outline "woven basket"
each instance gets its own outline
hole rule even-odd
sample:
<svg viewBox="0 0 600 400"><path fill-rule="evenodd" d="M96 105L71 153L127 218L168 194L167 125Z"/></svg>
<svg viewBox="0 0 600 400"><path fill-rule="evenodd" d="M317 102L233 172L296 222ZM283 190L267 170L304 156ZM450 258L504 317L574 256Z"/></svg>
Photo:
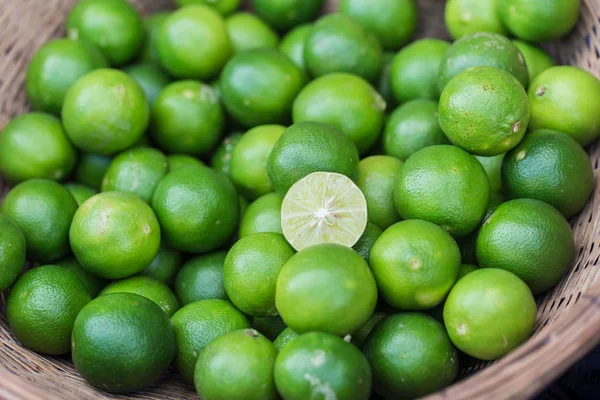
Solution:
<svg viewBox="0 0 600 400"><path fill-rule="evenodd" d="M572 220L576 246L576 258L570 271L555 289L539 299L536 329L534 337L505 358L488 366L484 362L463 368L464 380L432 396L427 399L519 399L531 397L558 376L600 341L600 275L598 268L600 249L598 245L600 214L596 209L600 201L600 185L596 185L592 198L581 214ZM193 388L183 383L172 373L152 388L130 396L118 396L106 394L88 386L66 358L44 357L22 347L11 334L4 315L0 315L0 399L32 399L75 400L96 398L171 399L197 399ZM40 46L52 38L62 35L65 16L76 0L0 0L0 129L12 118L28 109L24 87L24 76L29 59ZM563 41L549 44L547 48L559 63L576 65L600 77L599 57L600 0L583 0L581 18L575 31ZM444 0L419 0L421 18L419 35L449 38L443 23ZM132 0L143 14L173 6L169 0ZM589 149L597 183L600 151L595 143ZM7 188L0 178L0 195L6 192ZM328 10L334 10L336 1L328 1Z"/></svg>

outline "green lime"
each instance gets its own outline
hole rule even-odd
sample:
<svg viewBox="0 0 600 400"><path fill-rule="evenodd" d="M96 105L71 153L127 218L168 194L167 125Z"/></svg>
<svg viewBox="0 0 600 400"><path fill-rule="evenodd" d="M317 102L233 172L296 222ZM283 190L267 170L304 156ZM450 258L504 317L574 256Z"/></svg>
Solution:
<svg viewBox="0 0 600 400"><path fill-rule="evenodd" d="M518 49L509 39L499 34L487 32L478 32L465 35L453 43L446 53L440 65L440 75L438 84L441 91L452 78L469 69L475 67L484 66L495 67L506 71L510 73L526 88L528 87L529 79L527 67L524 58Z"/></svg>
<svg viewBox="0 0 600 400"><path fill-rule="evenodd" d="M228 300L223 281L223 268L227 253L223 251L215 252L192 258L183 265L177 274L174 287L177 296L183 306L200 300L219 299Z"/></svg>
<svg viewBox="0 0 600 400"><path fill-rule="evenodd" d="M513 40L513 44L517 47L525 60L531 82L543 71L555 65L553 58L544 50L539 47L523 41Z"/></svg>
<svg viewBox="0 0 600 400"><path fill-rule="evenodd" d="M410 310L425 310L433 307L442 302L456 281L461 261L461 254L458 246L452 237L440 227L430 222L414 219L397 223L385 231L377 240L373 246L370 256L370 264L381 294L388 304L399 309Z"/></svg>
<svg viewBox="0 0 600 400"><path fill-rule="evenodd" d="M225 175L216 172L208 167L198 166L188 166L176 170L166 175L160 182L153 196L152 206L157 216L168 244L177 250L193 253L203 253L217 249L223 245L236 230L239 219L239 201L234 187Z"/></svg>
<svg viewBox="0 0 600 400"><path fill-rule="evenodd" d="M465 35L481 32L489 32L507 36L508 32L506 28L503 24L498 9L499 0L447 0L444 14L446 26L450 34L455 40Z"/></svg>
<svg viewBox="0 0 600 400"><path fill-rule="evenodd" d="M129 278L113 282L104 288L99 295L100 296L116 293L131 293L139 295L152 301L160 307L170 319L180 307L179 302L169 287L165 284L161 282L145 276L135 276Z"/></svg>
<svg viewBox="0 0 600 400"><path fill-rule="evenodd" d="M164 87L166 87L171 81L170 77L163 72L160 68L152 64L135 64L122 69L125 72L139 84L143 90L149 104L152 105Z"/></svg>
<svg viewBox="0 0 600 400"><path fill-rule="evenodd" d="M386 103L376 90L362 78L346 73L334 73L318 78L311 82L300 92L293 105L293 123L312 121L329 124L339 129L352 139L360 153L364 153L376 142L382 128Z"/></svg>
<svg viewBox="0 0 600 400"><path fill-rule="evenodd" d="M201 353L195 366L194 379L197 394L204 400L275 400L279 398L274 384L273 370L275 361L278 351L269 340L253 329L243 329L224 334L207 345ZM235 368L230 367L235 364Z"/></svg>
<svg viewBox="0 0 600 400"><path fill-rule="evenodd" d="M306 39L310 31L312 25L308 24L304 24L293 29L283 37L278 47L279 51L289 57L296 65L299 68L306 73L307 71L304 52Z"/></svg>
<svg viewBox="0 0 600 400"><path fill-rule="evenodd" d="M203 161L195 157L183 154L172 154L167 156L168 171L171 172L177 169L189 166L206 166Z"/></svg>
<svg viewBox="0 0 600 400"><path fill-rule="evenodd" d="M362 348L367 338L374 328L380 321L386 317L386 314L382 312L374 312L371 316L359 329L352 333L352 343L356 345L357 347Z"/></svg>
<svg viewBox="0 0 600 400"><path fill-rule="evenodd" d="M313 172L324 171L340 173L353 179L357 176L359 159L359 155L357 149L348 136L344 135L341 131L327 124L315 122L302 122L290 126L282 135L271 152L268 168L268 172L274 187L278 192L285 194L293 184Z"/></svg>
<svg viewBox="0 0 600 400"><path fill-rule="evenodd" d="M439 322L444 324L443 315L443 311L445 304L445 300L440 303L435 307L426 312ZM457 283L461 278L477 270L478 268L477 266L469 264L462 264L460 267L457 279Z"/></svg>
<svg viewBox="0 0 600 400"><path fill-rule="evenodd" d="M370 255L373 245L383 232L381 229L374 224L368 223L366 228L363 234L353 248L365 261L369 262Z"/></svg>
<svg viewBox="0 0 600 400"><path fill-rule="evenodd" d="M73 273L84 283L90 294L91 298L95 298L102 289L107 285L107 281L89 272L80 265L74 256L69 256L55 262L54 264Z"/></svg>
<svg viewBox="0 0 600 400"><path fill-rule="evenodd" d="M234 52L238 52L262 48L276 48L279 42L279 38L276 32L271 29L266 23L255 15L247 12L239 12L228 17L225 22L227 30Z"/></svg>
<svg viewBox="0 0 600 400"><path fill-rule="evenodd" d="M160 61L157 47L158 35L164 23L171 14L172 13L163 11L161 12L157 12L146 17L143 22L145 33L145 39L139 53L139 61L143 63L159 65Z"/></svg>
<svg viewBox="0 0 600 400"><path fill-rule="evenodd" d="M60 355L68 353L71 349L71 334L76 317L80 311L91 299L89 292L81 280L74 274L57 266L49 265L35 268L27 272L19 278L11 290L6 303L6 309L7 319L12 332L19 341L32 350L40 353L52 355Z"/></svg>
<svg viewBox="0 0 600 400"><path fill-rule="evenodd" d="M146 268L140 272L140 275L148 276L153 279L164 283L168 285L172 285L173 281L183 262L183 255L177 250L170 248L165 244L161 242L158 252L154 258Z"/></svg>
<svg viewBox="0 0 600 400"><path fill-rule="evenodd" d="M240 239L228 252L223 269L223 278L226 292L234 305L247 315L256 316L274 316L278 314L275 304L275 291L279 274L283 266L295 252L280 233L257 233Z"/></svg>
<svg viewBox="0 0 600 400"><path fill-rule="evenodd" d="M469 264L462 264L460 267L457 281L458 280L462 279L462 278L471 273L479 269L477 266Z"/></svg>
<svg viewBox="0 0 600 400"><path fill-rule="evenodd" d="M438 86L440 66L446 52L450 47L450 43L443 40L427 38L415 41L402 49L394 58L391 73L391 83L394 96L397 101L401 103L416 99L425 99L436 100L439 98L441 91Z"/></svg>
<svg viewBox="0 0 600 400"><path fill-rule="evenodd" d="M329 333L311 332L299 336L293 339L282 348L276 360L274 371L275 383L280 394L287 400L302 400L312 398L347 400L367 400L370 396L372 384L372 378L371 369L366 358L356 347Z"/></svg>
<svg viewBox="0 0 600 400"><path fill-rule="evenodd" d="M477 258L481 268L499 268L512 272L528 284L534 294L543 293L558 283L571 265L574 253L573 233L565 217L557 210L551 206L538 200L530 199L516 199L504 203L497 208L485 222L481 228L477 240Z"/></svg>
<svg viewBox="0 0 600 400"><path fill-rule="evenodd" d="M235 132L225 137L219 146L214 152L211 158L211 167L217 171L221 172L229 176L230 176L232 154L234 149L239 142L243 133Z"/></svg>
<svg viewBox="0 0 600 400"><path fill-rule="evenodd" d="M281 209L283 198L280 194L274 192L263 196L251 203L241 219L239 230L239 237L242 238L256 233L267 232L282 233L281 226Z"/></svg>
<svg viewBox="0 0 600 400"><path fill-rule="evenodd" d="M175 365L186 382L193 383L195 365L199 355L205 347L219 337L229 332L241 329L246 329L251 327L249 322L245 315L234 307L230 302L219 299L212 299L193 302L183 307L172 317L171 321L176 337L178 351L175 360Z"/></svg>
<svg viewBox="0 0 600 400"><path fill-rule="evenodd" d="M231 154L230 171L230 177L240 194L249 199L255 199L271 192L274 190L267 171L269 157L275 144L286 129L286 127L279 125L263 125L254 128L245 133L239 140L235 146Z"/></svg>
<svg viewBox="0 0 600 400"><path fill-rule="evenodd" d="M528 92L531 112L530 130L545 129L550 129L565 133L571 136L583 146L590 144L600 136L600 114L597 109L597 105L600 101L600 80L590 73L577 67L569 66L555 66L547 69L538 75L531 85Z"/></svg>
<svg viewBox="0 0 600 400"><path fill-rule="evenodd" d="M71 10L66 21L66 34L71 39L83 39L97 46L104 54L111 65L117 66L124 65L135 57L144 40L144 29L142 20L136 10L127 0L79 0Z"/></svg>
<svg viewBox="0 0 600 400"><path fill-rule="evenodd" d="M323 7L325 0L252 0L253 11L261 18L276 29L280 31L287 31L303 23L309 22L316 17L319 12Z"/></svg>
<svg viewBox="0 0 600 400"><path fill-rule="evenodd" d="M224 114L216 95L209 85L196 81L187 80L173 83L166 87L159 95L152 107L151 114L151 124L150 133L153 139L160 148L167 152L197 155L205 155L217 144L224 128Z"/></svg>
<svg viewBox="0 0 600 400"><path fill-rule="evenodd" d="M421 313L402 313L386 317L377 324L367 339L364 349L364 353L371 365L373 372L373 384L375 392L387 399L408 399L421 397L441 389L451 384L459 373L458 355L442 325L431 317Z"/></svg>
<svg viewBox="0 0 600 400"><path fill-rule="evenodd" d="M515 147L521 140L526 131L530 118L530 111L526 93L523 87L509 72L493 67L474 67L454 77L445 87L441 95L439 105L439 122L442 129L448 138L453 144L474 154L486 156L493 156L501 154ZM490 104L495 105L491 109Z"/></svg>
<svg viewBox="0 0 600 400"><path fill-rule="evenodd" d="M95 189L100 190L104 175L112 160L111 157L90 153L81 153L76 167L75 168L75 180L89 186Z"/></svg>
<svg viewBox="0 0 600 400"><path fill-rule="evenodd" d="M502 177L507 196L511 198L529 198L543 201L555 207L567 218L576 214L585 206L593 190L594 182L594 176L591 161L587 154L575 140L566 134L550 130L541 129L528 134L518 146L508 153L502 167Z"/></svg>
<svg viewBox="0 0 600 400"><path fill-rule="evenodd" d="M76 201L78 206L82 204L88 199L98 193L97 190L89 186L80 183L70 182L72 183L67 183L63 185L68 191L72 194Z"/></svg>
<svg viewBox="0 0 600 400"><path fill-rule="evenodd" d="M243 125L247 127L288 121L294 100L304 84L305 78L303 72L286 56L274 49L262 48L239 53L228 62L221 75L221 87L224 105L230 115Z"/></svg>
<svg viewBox="0 0 600 400"><path fill-rule="evenodd" d="M484 268L471 273L460 280L454 287L447 298L444 309L444 319L446 328L453 343L462 351L473 357L485 360L494 360L503 356L527 340L532 333L536 317L536 304L533 296L526 284L513 274L504 270L492 268Z"/></svg>
<svg viewBox="0 0 600 400"><path fill-rule="evenodd" d="M354 19L346 15L337 13L322 16L312 27L305 40L305 50L304 55L307 68L314 77L318 77L335 72L343 72L356 75L372 82L377 78L382 66L382 50L381 45L375 35L368 32Z"/></svg>
<svg viewBox="0 0 600 400"><path fill-rule="evenodd" d="M27 69L26 84L27 96L34 109L60 115L65 95L67 91L75 81L94 69L109 67L106 59L98 49L82 41L66 39L56 39L48 42L35 53Z"/></svg>
<svg viewBox="0 0 600 400"><path fill-rule="evenodd" d="M68 176L75 165L76 154L64 131L59 119L51 115L37 112L32 112L20 115L8 123L0 133L0 170L2 174L9 182L18 183L26 180L40 178L60 181Z"/></svg>
<svg viewBox="0 0 600 400"><path fill-rule="evenodd" d="M118 192L104 192L92 197L77 209L70 228L69 237L72 251L82 267L94 274L107 279L121 279L138 273L148 266L157 254L160 243L160 228L157 220L151 208L143 201L133 194Z"/></svg>
<svg viewBox="0 0 600 400"><path fill-rule="evenodd" d="M281 351L283 347L293 339L297 337L299 335L298 334L294 332L291 328L287 327L280 333L274 341L273 343L276 348L280 351Z"/></svg>
<svg viewBox="0 0 600 400"><path fill-rule="evenodd" d="M19 276L25 265L26 253L26 242L25 237L20 227L8 217L0 213L0 291L3 291L12 286Z"/></svg>
<svg viewBox="0 0 600 400"><path fill-rule="evenodd" d="M504 153L494 156L487 157L483 156L475 156L481 164L485 170L489 178L490 186L491 193L500 193L502 190L502 165L505 155Z"/></svg>
<svg viewBox="0 0 600 400"><path fill-rule="evenodd" d="M396 100L394 97L392 85L392 67L394 58L396 54L392 52L385 52L382 57L383 63L376 86L378 92L383 98L387 105L386 109L393 109L396 105Z"/></svg>
<svg viewBox="0 0 600 400"><path fill-rule="evenodd" d="M344 246L335 244L321 244L304 249L290 258L284 265L277 280L276 299L276 306L285 323L296 332L301 333L312 331L330 332L339 335L343 335L353 332L365 323L374 311L377 299L377 287L369 266L356 251Z"/></svg>
<svg viewBox="0 0 600 400"><path fill-rule="evenodd" d="M149 117L149 110L145 95L141 87L130 77L122 71L107 69L97 69L80 78L67 92L62 111L62 118L66 133L75 146L84 151L105 155L110 155L123 150L133 145L143 134L148 125Z"/></svg>
<svg viewBox="0 0 600 400"><path fill-rule="evenodd" d="M499 11L503 22L510 32L520 39L526 40L532 42L544 42L554 40L566 35L574 28L579 18L580 0L557 0L549 2L542 0L499 0Z"/></svg>
<svg viewBox="0 0 600 400"><path fill-rule="evenodd" d="M400 220L400 217L395 207L393 195L396 181L403 163L402 161L390 156L381 155L379 156L373 156L362 159L359 164L358 176L356 183L363 193L367 201L369 221L373 223L383 230L387 228Z"/></svg>
<svg viewBox="0 0 600 400"><path fill-rule="evenodd" d="M50 262L65 256L69 251L69 226L78 206L75 200L68 190L58 183L49 180L33 179L19 184L11 189L6 196L1 206L0 211L14 221L21 229L26 239L27 257L31 260L43 262Z"/></svg>
<svg viewBox="0 0 600 400"><path fill-rule="evenodd" d="M424 148L415 153L407 159L400 172L394 193L395 203L400 215L404 219L422 219L436 223L455 237L463 237L476 229L484 217L488 203L490 192L489 180L484 169L475 157L457 147L446 145L438 145Z"/></svg>
<svg viewBox="0 0 600 400"><path fill-rule="evenodd" d="M253 328L265 336L270 340L274 340L288 327L280 316L274 316L272 317L253 317Z"/></svg>
<svg viewBox="0 0 600 400"><path fill-rule="evenodd" d="M157 381L170 365L177 349L174 333L167 315L153 302L141 296L130 293L116 293L96 298L85 307L77 317L73 330L72 343L72 358L76 369L89 384L102 390L115 393L124 393L142 390Z"/></svg>
<svg viewBox="0 0 600 400"><path fill-rule="evenodd" d="M175 0L176 4L182 7L189 5L195 4L199 4L209 6L213 8L222 15L226 16L232 13L237 10L240 6L240 0Z"/></svg>

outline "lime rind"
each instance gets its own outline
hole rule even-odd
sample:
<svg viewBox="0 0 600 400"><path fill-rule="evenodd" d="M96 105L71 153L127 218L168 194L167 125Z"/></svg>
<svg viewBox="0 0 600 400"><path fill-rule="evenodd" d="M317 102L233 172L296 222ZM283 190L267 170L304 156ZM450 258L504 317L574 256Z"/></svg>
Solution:
<svg viewBox="0 0 600 400"><path fill-rule="evenodd" d="M344 175L336 173L322 172L315 172L298 181L289 189L282 203L281 216L281 226L284 235L292 247L298 251L314 245L326 243L333 243L351 247L355 245L365 231L368 219L366 198L357 185Z"/></svg>

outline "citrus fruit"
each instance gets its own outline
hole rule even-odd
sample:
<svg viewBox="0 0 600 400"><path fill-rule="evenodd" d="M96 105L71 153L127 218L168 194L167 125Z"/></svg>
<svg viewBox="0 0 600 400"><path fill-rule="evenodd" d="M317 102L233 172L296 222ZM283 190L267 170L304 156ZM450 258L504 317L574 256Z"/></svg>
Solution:
<svg viewBox="0 0 600 400"><path fill-rule="evenodd" d="M124 68L124 71L140 85L143 90L149 104L152 105L163 88L167 86L171 81L170 77L163 72L158 66L151 64L135 64Z"/></svg>
<svg viewBox="0 0 600 400"><path fill-rule="evenodd" d="M281 351L283 347L293 339L298 336L298 334L294 332L291 328L287 327L280 333L274 341L273 343L276 348L280 351Z"/></svg>
<svg viewBox="0 0 600 400"><path fill-rule="evenodd" d="M157 35L157 48L161 66L174 77L181 79L198 79L203 80L216 76L231 56L233 51L224 20L221 15L209 7L204 5L195 4L180 8L172 13L162 25ZM202 43L202 51L198 51L198 43Z"/></svg>
<svg viewBox="0 0 600 400"><path fill-rule="evenodd" d="M26 249L26 243L24 234L18 225L5 215L0 214L0 290L3 291L10 287L15 282L25 265Z"/></svg>
<svg viewBox="0 0 600 400"><path fill-rule="evenodd" d="M447 334L441 324L428 315L420 313L405 313L387 316L377 324L367 339L364 348L364 353L373 370L373 384L375 392L387 399L404 399L420 397L438 390L452 383L458 374L458 363L457 354Z"/></svg>
<svg viewBox="0 0 600 400"><path fill-rule="evenodd" d="M224 244L236 229L239 219L239 199L232 184L224 175L202 166L189 166L172 171L161 180L153 196L152 205L168 244L172 247L181 251L196 253L201 253L215 250Z"/></svg>
<svg viewBox="0 0 600 400"><path fill-rule="evenodd" d="M74 172L76 181L87 185L95 189L100 190L104 175L112 160L111 157L90 153L84 153L86 152L80 154L78 162Z"/></svg>
<svg viewBox="0 0 600 400"><path fill-rule="evenodd" d="M356 184L363 193L367 201L368 217L369 221L373 223L383 230L387 228L400 220L400 218L394 204L393 192L396 181L403 162L391 156L379 155L381 156L373 156L362 159L359 164L359 170Z"/></svg>
<svg viewBox="0 0 600 400"><path fill-rule="evenodd" d="M131 293L139 295L152 301L160 307L170 319L180 307L179 302L171 290L166 284L145 276L135 276L129 278L113 282L104 288L99 295L100 296L116 293Z"/></svg>
<svg viewBox="0 0 600 400"><path fill-rule="evenodd" d="M235 132L225 137L219 146L214 152L211 158L211 162L210 164L212 168L229 176L231 168L231 159L233 150L242 137L242 133Z"/></svg>
<svg viewBox="0 0 600 400"><path fill-rule="evenodd" d="M377 239L380 237L383 232L377 225L369 222L363 234L356 244L352 247L365 261L369 262L370 254L372 248Z"/></svg>
<svg viewBox="0 0 600 400"><path fill-rule="evenodd" d="M502 357L528 339L533 330L536 316L536 303L527 285L516 276L508 271L494 268L486 268L472 272L457 282L447 298L444 308L444 319L446 328L453 343L462 351L474 357L485 360L492 360Z"/></svg>
<svg viewBox="0 0 600 400"><path fill-rule="evenodd" d="M73 328L72 343L72 358L76 369L89 384L104 391L119 393L125 393L141 390L157 381L170 365L177 349L173 329L167 316L155 303L141 296L130 293L115 293L94 299L78 315Z"/></svg>
<svg viewBox="0 0 600 400"><path fill-rule="evenodd" d="M416 99L425 99L438 100L441 91L438 87L440 65L446 52L450 47L450 43L443 40L429 38L415 41L402 49L394 58L391 73L391 83L394 96L397 101L401 103Z"/></svg>
<svg viewBox="0 0 600 400"><path fill-rule="evenodd" d="M172 284L177 273L183 262L183 255L177 250L170 248L161 241L161 244L155 257L145 269L140 272L140 275L148 276L153 279L164 283L168 285Z"/></svg>
<svg viewBox="0 0 600 400"><path fill-rule="evenodd" d="M416 31L418 12L417 6L415 0L381 0L374 2L367 0L341 0L339 7L341 13L348 15L357 21L367 30L374 33L377 37L385 50L397 50L408 42Z"/></svg>
<svg viewBox="0 0 600 400"><path fill-rule="evenodd" d="M111 65L117 66L124 65L135 57L144 39L144 28L141 18L135 9L127 0L79 0L71 10L66 21L66 35L71 39L81 39L91 43L99 48Z"/></svg>
<svg viewBox="0 0 600 400"><path fill-rule="evenodd" d="M82 204L88 199L99 192L95 189L83 184L73 182L62 185L72 194L76 201L78 206Z"/></svg>
<svg viewBox="0 0 600 400"><path fill-rule="evenodd" d="M174 287L176 295L183 306L200 300L219 299L228 300L223 281L223 268L227 253L223 251L215 252L192 258L183 265L177 274Z"/></svg>
<svg viewBox="0 0 600 400"><path fill-rule="evenodd" d="M269 157L276 142L286 129L286 127L279 125L262 125L251 129L243 135L235 146L231 154L230 171L230 176L232 181L240 193L247 198L254 199L269 193L274 190L267 171Z"/></svg>
<svg viewBox="0 0 600 400"><path fill-rule="evenodd" d="M209 6L213 8L218 12L224 16L226 16L230 14L238 9L240 5L240 0L176 0L175 2L181 7L194 4L200 4Z"/></svg>
<svg viewBox="0 0 600 400"><path fill-rule="evenodd" d="M527 42L516 40L512 40L513 44L517 47L523 56L524 59L527 66L530 81L532 81L543 71L555 65L553 58L544 50Z"/></svg>
<svg viewBox="0 0 600 400"><path fill-rule="evenodd" d="M68 176L75 165L76 157L75 150L67 138L59 119L51 115L37 112L23 114L10 121L0 133L0 170L4 178L13 183L18 183L26 180L38 178L55 180L59 181Z"/></svg>
<svg viewBox="0 0 600 400"><path fill-rule="evenodd" d="M530 130L545 129L550 129L565 133L571 136L583 146L590 144L600 136L600 115L597 111L596 105L600 102L600 80L590 73L579 68L571 66L555 66L547 69L538 75L532 82L528 92L531 113Z"/></svg>
<svg viewBox="0 0 600 400"><path fill-rule="evenodd" d="M280 194L274 192L263 196L251 203L241 219L239 230L239 237L242 238L256 233L267 232L282 233L281 224L281 209L283 198Z"/></svg>
<svg viewBox="0 0 600 400"><path fill-rule="evenodd" d="M443 311L445 303L445 299L444 301L440 303L435 307L428 310L427 313L441 323L444 324L443 315ZM474 265L468 264L462 264L460 267L457 279L457 281L472 272L478 269L478 267Z"/></svg>
<svg viewBox="0 0 600 400"><path fill-rule="evenodd" d="M453 43L446 53L440 65L440 76L438 84L441 91L451 79L457 75L473 67L484 66L495 67L506 71L510 73L527 89L529 81L528 71L523 56L514 44L507 38L499 34L487 32L478 32L465 35Z"/></svg>
<svg viewBox="0 0 600 400"><path fill-rule="evenodd" d="M278 314L275 304L275 294L278 276L284 264L294 255L294 251L280 233L257 233L245 237L236 242L227 254L223 269L223 278L226 292L233 304L245 314L253 316L274 316Z"/></svg>
<svg viewBox="0 0 600 400"><path fill-rule="evenodd" d="M143 24L145 32L145 38L139 53L139 61L143 63L159 65L160 61L157 46L158 35L163 25L172 12L162 11L161 12L157 12L148 16L143 20Z"/></svg>
<svg viewBox="0 0 600 400"><path fill-rule="evenodd" d="M369 266L356 251L338 244L321 244L303 250L291 257L284 265L277 280L276 297L276 306L285 323L296 332L301 333L312 331L330 332L339 335L347 334L356 331L373 313L377 299L377 288Z"/></svg>
<svg viewBox="0 0 600 400"><path fill-rule="evenodd" d="M534 294L545 292L559 282L570 266L574 253L573 234L567 221L561 213L553 207L538 200L530 199L515 199L502 204L491 214L480 229L476 244L477 258L481 268L499 268L512 272L528 284Z"/></svg>
<svg viewBox="0 0 600 400"><path fill-rule="evenodd" d="M576 214L585 206L593 190L594 180L592 165L589 156L574 139L565 134L550 130L541 129L527 134L523 141L514 149L508 153L502 167L502 176L506 193L509 198L530 198L543 201L555 207L567 218Z"/></svg>
<svg viewBox="0 0 600 400"><path fill-rule="evenodd" d="M253 328L262 334L270 340L275 340L287 327L283 319L279 316L275 316L271 317L253 317Z"/></svg>
<svg viewBox="0 0 600 400"><path fill-rule="evenodd" d="M25 346L37 352L52 355L60 355L68 353L71 348L71 334L75 319L80 311L91 299L89 292L81 280L74 274L57 266L50 265L35 268L27 272L18 279L7 298L6 307L7 319L13 334Z"/></svg>
<svg viewBox="0 0 600 400"><path fill-rule="evenodd" d="M517 37L521 39L533 42L543 42L557 39L565 35L575 27L579 17L580 1L576 0L561 0L549 2L541 0L499 0L499 10L502 21L509 31Z"/></svg>
<svg viewBox="0 0 600 400"><path fill-rule="evenodd" d="M504 153L498 155L489 157L481 156L475 156L484 168L489 178L490 186L491 193L500 193L502 190L502 178L501 173L502 169L502 165L505 155Z"/></svg>
<svg viewBox="0 0 600 400"><path fill-rule="evenodd" d="M254 329L243 329L224 334L207 345L201 353L195 366L194 380L197 393L204 400L276 400L278 396L274 381L273 371L277 350L271 342ZM235 368L230 367L235 364Z"/></svg>
<svg viewBox="0 0 600 400"><path fill-rule="evenodd" d="M78 208L73 218L69 233L69 237L72 251L82 267L94 274L107 279L121 279L138 273L148 266L158 252L160 241L160 228L155 215L150 207L135 195L129 193L115 192L104 192L90 198Z"/></svg>
<svg viewBox="0 0 600 400"><path fill-rule="evenodd" d="M376 87L378 92L383 98L387 105L386 109L393 109L396 105L396 101L394 97L392 85L392 67L394 58L396 54L392 52L385 52L382 56L383 64L382 68L380 72L379 77L376 83Z"/></svg>
<svg viewBox="0 0 600 400"><path fill-rule="evenodd" d="M78 79L94 69L109 67L103 54L95 47L83 41L66 39L55 39L46 43L35 53L28 66L26 80L26 89L28 98L34 109L60 115L65 95L70 86Z"/></svg>
<svg viewBox="0 0 600 400"><path fill-rule="evenodd" d="M80 265L74 256L69 256L54 262L53 264L69 271L77 276L81 280L88 290L90 294L91 298L95 298L102 289L107 285L107 281L89 272Z"/></svg>
<svg viewBox="0 0 600 400"><path fill-rule="evenodd" d="M500 34L506 36L508 32L501 19L498 9L499 0L448 0L445 6L445 10L444 14L446 26L450 34L455 40L467 34L471 34L479 32L490 32Z"/></svg>
<svg viewBox="0 0 600 400"><path fill-rule="evenodd" d="M404 219L422 219L436 223L455 237L465 236L476 229L483 218L488 204L490 190L488 177L482 165L471 155L457 147L446 145L438 145L424 148L410 156L401 169L394 192L395 203L400 215Z"/></svg>
<svg viewBox="0 0 600 400"><path fill-rule="evenodd" d="M110 155L132 146L143 134L148 125L149 117L149 112L145 94L139 85L130 77L122 71L107 69L97 69L82 77L73 84L66 94L62 111L62 119L66 133L75 146L84 151L105 155Z"/></svg>
<svg viewBox="0 0 600 400"><path fill-rule="evenodd" d="M213 299L193 302L183 307L172 317L171 322L175 333L177 344L177 354L175 360L175 365L186 382L193 383L195 365L199 355L205 347L219 337L231 331L250 328L250 324L245 315L235 308L230 302L219 299Z"/></svg>
<svg viewBox="0 0 600 400"><path fill-rule="evenodd" d="M446 86L441 94L439 106L439 122L442 129L448 138L453 144L474 154L486 156L493 156L504 153L513 148L520 142L527 129L530 117L529 105L527 99L527 94L522 86L512 75L505 71L494 67L474 67L454 77ZM489 104L494 104L494 108L490 109Z"/></svg>
<svg viewBox="0 0 600 400"><path fill-rule="evenodd" d="M227 30L234 52L238 52L261 48L276 48L278 44L279 40L277 33L272 30L266 23L255 15L245 12L239 12L228 17L225 22Z"/></svg>
<svg viewBox="0 0 600 400"><path fill-rule="evenodd" d="M357 347L362 348L367 338L372 331L376 324L384 318L387 314L380 312L374 312L371 316L361 327L352 334L352 343L356 345Z"/></svg>
<svg viewBox="0 0 600 400"><path fill-rule="evenodd" d="M367 201L360 189L347 177L337 173L317 172L309 175L294 184L287 193L282 203L281 212L281 226L283 234L290 244L298 251L314 245L325 243L334 243L349 247L354 246L366 229L367 221Z"/></svg>
<svg viewBox="0 0 600 400"><path fill-rule="evenodd" d="M230 60L222 71L221 80L222 99L226 109L233 118L246 127L284 122L288 120L291 113L293 101L304 84L305 77L302 71L286 56L274 49L262 48L239 53Z"/></svg>
<svg viewBox="0 0 600 400"><path fill-rule="evenodd" d="M305 44L305 40L309 33L311 28L311 24L304 24L293 29L284 36L280 42L278 47L279 51L289 57L303 72L307 72L304 53Z"/></svg>
<svg viewBox="0 0 600 400"><path fill-rule="evenodd" d="M361 77L369 81L374 81L381 70L382 64L382 50L381 45L375 35L366 31L359 23L349 16L338 13L324 15L314 23L305 40L305 50L304 54L307 67L312 76L317 77L336 72L343 72Z"/></svg>
<svg viewBox="0 0 600 400"><path fill-rule="evenodd" d="M321 122L334 126L350 137L357 147L360 153L364 153L374 144L379 136L383 123L383 117L386 107L386 103L373 87L362 78L346 73L333 73L328 75L317 78L304 87L294 102L293 109L293 119L294 123L309 121Z"/></svg>
<svg viewBox="0 0 600 400"><path fill-rule="evenodd" d="M184 154L172 154L167 156L168 171L171 172L177 169L188 166L206 166L204 162L195 157Z"/></svg>
<svg viewBox="0 0 600 400"><path fill-rule="evenodd" d="M377 240L371 249L370 264L381 294L388 304L399 309L412 310L424 310L434 307L444 299L456 281L461 261L461 257L459 247L451 236L439 226L423 220L414 219L397 223L386 230Z"/></svg>
<svg viewBox="0 0 600 400"><path fill-rule="evenodd" d="M324 0L253 0L252 3L254 12L271 26L280 31L286 31L295 27L298 25L309 21L316 17L325 2Z"/></svg>
<svg viewBox="0 0 600 400"><path fill-rule="evenodd" d="M77 208L77 203L69 191L59 184L51 180L32 179L19 184L11 189L6 196L1 206L0 211L17 224L25 236L28 259L43 262L50 262L65 256L69 251L69 226Z"/></svg>
<svg viewBox="0 0 600 400"><path fill-rule="evenodd" d="M422 99L417 99L405 103L400 106L391 113L385 125L382 136L383 149L386 154L397 158L401 160L405 160L412 154L417 151L429 146L450 143L439 125L438 118L438 103L432 100Z"/></svg>
<svg viewBox="0 0 600 400"><path fill-rule="evenodd" d="M294 338L282 348L275 362L274 373L275 383L280 394L287 400L301 400L311 398L327 398L341 400L366 400L370 397L372 381L371 369L365 357L357 348L338 337L328 333L318 332L311 332Z"/></svg>

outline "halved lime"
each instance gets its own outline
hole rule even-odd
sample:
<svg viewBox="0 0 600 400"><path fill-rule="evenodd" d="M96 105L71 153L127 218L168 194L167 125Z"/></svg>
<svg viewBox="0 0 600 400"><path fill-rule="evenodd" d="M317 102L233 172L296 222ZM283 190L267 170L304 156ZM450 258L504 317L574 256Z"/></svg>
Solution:
<svg viewBox="0 0 600 400"><path fill-rule="evenodd" d="M294 184L287 193L282 203L281 218L281 225L284 236L292 246L298 251L311 246L324 243L333 243L351 247L358 241L366 229L367 221L367 205L366 198L357 185L344 175L338 173L322 172L314 172Z"/></svg>

